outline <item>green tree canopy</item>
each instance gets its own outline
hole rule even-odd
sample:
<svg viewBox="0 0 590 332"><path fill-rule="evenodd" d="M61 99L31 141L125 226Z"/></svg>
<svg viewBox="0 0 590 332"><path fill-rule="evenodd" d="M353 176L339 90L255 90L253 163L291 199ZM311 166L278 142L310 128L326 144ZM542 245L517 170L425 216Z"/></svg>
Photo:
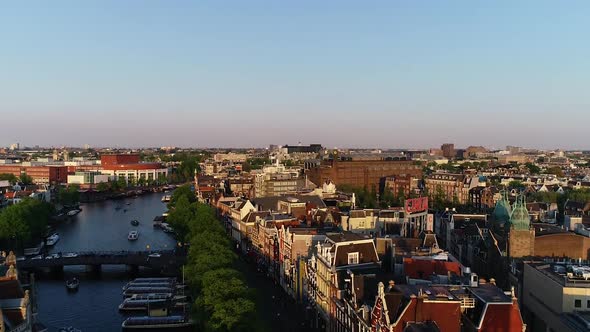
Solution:
<svg viewBox="0 0 590 332"><path fill-rule="evenodd" d="M19 181L24 184L26 185L33 184L33 180L32 177L28 176L26 173L22 173L20 177L19 176Z"/></svg>
<svg viewBox="0 0 590 332"><path fill-rule="evenodd" d="M173 193L169 203L168 202L168 206L171 210L175 206L177 201L182 197L185 197L188 201L189 203L193 203L197 201L195 193L191 190L191 189L189 185L184 185L175 189Z"/></svg>
<svg viewBox="0 0 590 332"><path fill-rule="evenodd" d="M528 169L529 173L534 174L539 174L541 171L540 167L530 162L527 162L525 165L526 168Z"/></svg>
<svg viewBox="0 0 590 332"><path fill-rule="evenodd" d="M13 186L18 180L18 179L14 174L6 173L1 173L0 176L0 181L9 181Z"/></svg>
<svg viewBox="0 0 590 332"><path fill-rule="evenodd" d="M548 174L552 174L557 176L558 177L563 177L564 175L563 170L559 167L555 166L557 167L551 167L546 170L547 175Z"/></svg>
<svg viewBox="0 0 590 332"><path fill-rule="evenodd" d="M28 241L34 238L42 237L44 235L47 223L51 214L51 207L48 203L38 200L30 198L25 198L20 203L12 205L0 211L0 239L17 239L20 241Z"/></svg>

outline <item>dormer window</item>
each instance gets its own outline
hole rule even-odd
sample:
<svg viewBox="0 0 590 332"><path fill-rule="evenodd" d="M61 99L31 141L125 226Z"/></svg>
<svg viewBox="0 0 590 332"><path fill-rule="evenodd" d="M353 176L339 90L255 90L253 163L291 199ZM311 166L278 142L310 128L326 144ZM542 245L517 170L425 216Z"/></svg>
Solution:
<svg viewBox="0 0 590 332"><path fill-rule="evenodd" d="M359 262L359 253L357 252L353 252L355 253L348 253L348 265L358 264Z"/></svg>

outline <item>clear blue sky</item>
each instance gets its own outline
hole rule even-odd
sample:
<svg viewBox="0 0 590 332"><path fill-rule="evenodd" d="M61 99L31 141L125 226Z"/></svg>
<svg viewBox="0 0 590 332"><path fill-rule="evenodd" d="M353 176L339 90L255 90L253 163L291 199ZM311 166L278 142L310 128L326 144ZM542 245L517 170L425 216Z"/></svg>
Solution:
<svg viewBox="0 0 590 332"><path fill-rule="evenodd" d="M321 143L330 147L430 147L449 141L459 146L478 145L501 148L507 144L546 148L590 148L588 136L590 119L590 1L255 1L103 1L74 1L16 1L0 3L0 146L16 142L41 145L198 146L265 146L269 144Z"/></svg>

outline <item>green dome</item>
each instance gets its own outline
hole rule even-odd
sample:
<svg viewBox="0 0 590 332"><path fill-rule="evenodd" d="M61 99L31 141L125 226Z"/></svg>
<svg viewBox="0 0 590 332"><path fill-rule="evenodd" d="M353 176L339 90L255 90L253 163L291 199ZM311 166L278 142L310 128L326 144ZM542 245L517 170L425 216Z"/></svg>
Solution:
<svg viewBox="0 0 590 332"><path fill-rule="evenodd" d="M502 196L501 198L496 204L493 214L495 221L499 223L505 223L509 222L511 214L511 207L509 202L506 196L504 190L501 194Z"/></svg>
<svg viewBox="0 0 590 332"><path fill-rule="evenodd" d="M529 230L530 226L530 217L524 201L524 196L519 196L516 201L514 209L510 217L510 223L515 230Z"/></svg>

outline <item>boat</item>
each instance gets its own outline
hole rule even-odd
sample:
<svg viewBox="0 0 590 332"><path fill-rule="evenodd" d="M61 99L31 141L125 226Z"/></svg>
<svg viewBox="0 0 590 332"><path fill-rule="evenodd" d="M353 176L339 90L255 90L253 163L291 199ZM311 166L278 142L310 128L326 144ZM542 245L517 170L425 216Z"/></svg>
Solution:
<svg viewBox="0 0 590 332"><path fill-rule="evenodd" d="M164 293L173 293L175 292L175 288L169 287L137 287L133 286L135 287L130 287L126 289L123 293L124 297L129 298L127 297L131 297L136 294L143 294Z"/></svg>
<svg viewBox="0 0 590 332"><path fill-rule="evenodd" d="M126 298L119 306L119 311L144 311L149 310L150 307L165 306L169 306L170 304L168 299L142 299Z"/></svg>
<svg viewBox="0 0 590 332"><path fill-rule="evenodd" d="M171 287L169 288L175 287L175 283L163 282L162 282L142 283L141 283L130 282L121 288L124 290L134 287Z"/></svg>
<svg viewBox="0 0 590 332"><path fill-rule="evenodd" d="M72 217L76 215L82 211L78 209L74 209L72 210L71 210L67 212L67 216Z"/></svg>
<svg viewBox="0 0 590 332"><path fill-rule="evenodd" d="M149 293L145 294L135 294L130 297L130 299L141 300L148 300L163 299L168 300L173 298L173 293Z"/></svg>
<svg viewBox="0 0 590 332"><path fill-rule="evenodd" d="M137 220L131 220L131 225L136 226L140 225L139 224L139 221Z"/></svg>
<svg viewBox="0 0 590 332"><path fill-rule="evenodd" d="M172 196L170 195L164 195L161 200L163 202L168 202L170 201Z"/></svg>
<svg viewBox="0 0 590 332"><path fill-rule="evenodd" d="M187 317L178 315L172 315L174 316L152 317L148 316L134 317L130 317L125 320L122 324L123 330L136 329L164 329L183 328L190 327L194 325L193 321Z"/></svg>
<svg viewBox="0 0 590 332"><path fill-rule="evenodd" d="M176 282L176 278L172 277L145 277L143 278L136 278L132 281L135 282L163 282L165 281Z"/></svg>
<svg viewBox="0 0 590 332"><path fill-rule="evenodd" d="M78 289L79 285L79 281L78 279L74 277L75 278L69 279L66 282L66 288L69 290L73 291Z"/></svg>
<svg viewBox="0 0 590 332"><path fill-rule="evenodd" d="M137 240L139 235L138 231L130 231L128 235L128 240L133 241Z"/></svg>
<svg viewBox="0 0 590 332"><path fill-rule="evenodd" d="M46 238L46 243L48 246L52 246L54 245L59 241L59 237L58 233L55 233Z"/></svg>
<svg viewBox="0 0 590 332"><path fill-rule="evenodd" d="M43 241L36 247L28 248L24 249L24 255L27 256L34 256L39 255L41 251L44 247L45 246L45 242Z"/></svg>
<svg viewBox="0 0 590 332"><path fill-rule="evenodd" d="M81 332L81 330L73 327L71 326L67 326L69 327L63 327L58 330L58 332Z"/></svg>
<svg viewBox="0 0 590 332"><path fill-rule="evenodd" d="M127 202L126 205L131 205L131 203L129 202Z"/></svg>

